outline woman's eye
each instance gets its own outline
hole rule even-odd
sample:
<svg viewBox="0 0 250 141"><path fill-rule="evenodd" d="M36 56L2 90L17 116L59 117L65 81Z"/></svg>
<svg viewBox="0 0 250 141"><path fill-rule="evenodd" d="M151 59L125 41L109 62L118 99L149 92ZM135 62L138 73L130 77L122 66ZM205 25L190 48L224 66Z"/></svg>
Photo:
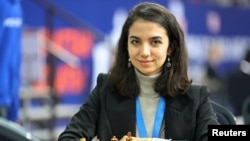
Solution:
<svg viewBox="0 0 250 141"><path fill-rule="evenodd" d="M131 43L134 44L138 44L140 42L137 40L132 40Z"/></svg>
<svg viewBox="0 0 250 141"><path fill-rule="evenodd" d="M158 45L161 44L161 41L157 40L155 40L151 43L154 45Z"/></svg>

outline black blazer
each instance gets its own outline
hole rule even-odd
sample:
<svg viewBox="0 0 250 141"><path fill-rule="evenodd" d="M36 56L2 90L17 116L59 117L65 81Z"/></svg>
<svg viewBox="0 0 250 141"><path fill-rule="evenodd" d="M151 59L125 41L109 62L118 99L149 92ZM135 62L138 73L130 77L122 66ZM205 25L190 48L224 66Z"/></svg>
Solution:
<svg viewBox="0 0 250 141"><path fill-rule="evenodd" d="M109 141L114 135L120 140L128 131L132 131L132 135L136 135L135 98L128 98L118 95L116 91L108 84L107 75L103 74L100 74L97 79L97 85L89 97L85 104L83 104L78 112L74 115L64 131L59 135L58 141L68 141L79 140L79 138L85 137L89 141L96 136L101 141ZM173 140L184 140L207 141L207 134L208 130L207 126L210 124L218 124L216 116L209 101L209 92L206 86L192 85L185 95L180 94L173 98L167 98L166 101L167 101L165 115L165 130L166 128L165 136L168 140L170 138Z"/></svg>

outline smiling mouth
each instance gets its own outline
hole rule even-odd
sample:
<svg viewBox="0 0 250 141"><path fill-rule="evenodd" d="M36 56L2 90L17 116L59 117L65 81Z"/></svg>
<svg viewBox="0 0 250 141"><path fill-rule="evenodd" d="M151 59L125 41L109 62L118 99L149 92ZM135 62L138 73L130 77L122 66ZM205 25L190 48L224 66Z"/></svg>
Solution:
<svg viewBox="0 0 250 141"><path fill-rule="evenodd" d="M138 61L141 63L150 63L152 61Z"/></svg>
<svg viewBox="0 0 250 141"><path fill-rule="evenodd" d="M142 65L148 65L153 61L140 61L138 62Z"/></svg>

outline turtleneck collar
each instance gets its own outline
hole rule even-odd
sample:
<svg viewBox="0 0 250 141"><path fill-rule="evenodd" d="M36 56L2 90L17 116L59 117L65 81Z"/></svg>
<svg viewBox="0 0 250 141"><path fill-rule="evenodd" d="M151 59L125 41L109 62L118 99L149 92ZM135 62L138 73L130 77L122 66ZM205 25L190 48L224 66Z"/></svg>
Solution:
<svg viewBox="0 0 250 141"><path fill-rule="evenodd" d="M140 96L145 97L159 97L159 94L155 92L154 87L155 83L157 79L160 75L160 73L154 75L148 76L144 75L137 70L135 68L135 73L139 82L140 90Z"/></svg>

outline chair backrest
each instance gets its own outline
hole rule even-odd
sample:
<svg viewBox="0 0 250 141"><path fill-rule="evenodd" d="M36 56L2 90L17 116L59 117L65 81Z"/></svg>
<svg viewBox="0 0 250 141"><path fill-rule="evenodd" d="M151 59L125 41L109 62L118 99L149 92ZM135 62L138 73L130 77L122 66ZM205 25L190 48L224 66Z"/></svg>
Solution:
<svg viewBox="0 0 250 141"><path fill-rule="evenodd" d="M31 133L29 132L20 125L16 123L5 119L0 117L0 140L3 141L42 141Z"/></svg>
<svg viewBox="0 0 250 141"><path fill-rule="evenodd" d="M214 101L211 101L212 106L217 116L219 123L223 125L236 125L236 118L234 114L223 106L218 103Z"/></svg>
<svg viewBox="0 0 250 141"><path fill-rule="evenodd" d="M244 100L242 108L242 113L244 121L244 125L245 124L249 125L250 123L250 96L249 96Z"/></svg>

